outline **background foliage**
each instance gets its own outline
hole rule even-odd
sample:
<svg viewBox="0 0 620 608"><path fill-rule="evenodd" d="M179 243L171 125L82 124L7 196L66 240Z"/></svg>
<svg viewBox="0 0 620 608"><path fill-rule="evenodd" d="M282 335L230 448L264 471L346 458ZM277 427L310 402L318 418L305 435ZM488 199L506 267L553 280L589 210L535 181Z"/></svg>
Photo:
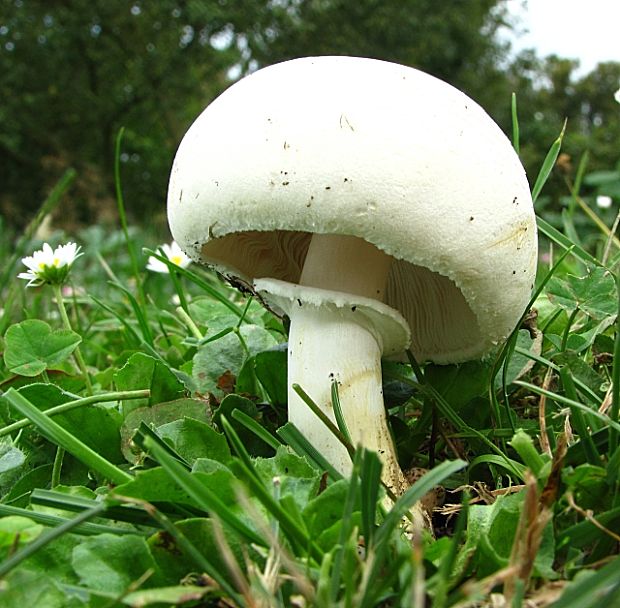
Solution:
<svg viewBox="0 0 620 608"><path fill-rule="evenodd" d="M508 21L505 0L487 0L440 2L426 0L160 0L156 2L116 0L55 0L51 2L4 0L0 4L0 165L4 174L0 210L9 225L24 226L52 186L69 166L78 169L78 178L71 188L71 205L64 206L60 223L112 222L115 216L112 160L115 135L122 125L126 130L122 160L125 188L132 202L128 209L138 220L145 212L160 229L165 231L165 194L169 169L177 145L190 122L221 91L249 70L294 57L317 54L357 54L412 65L450 82L480 102L508 133L510 129L510 93L517 91L520 110L522 155L530 176L535 174L549 145L568 116L571 122L564 141L565 163L552 179L547 193L556 206L567 191L564 180L573 177L580 155L591 149L589 168L614 168L618 160L617 142L620 135L620 119L612 97L620 78L620 64L603 64L584 77L575 77L576 63L556 57L542 59L527 51L514 59L500 31L516 26Z"/></svg>

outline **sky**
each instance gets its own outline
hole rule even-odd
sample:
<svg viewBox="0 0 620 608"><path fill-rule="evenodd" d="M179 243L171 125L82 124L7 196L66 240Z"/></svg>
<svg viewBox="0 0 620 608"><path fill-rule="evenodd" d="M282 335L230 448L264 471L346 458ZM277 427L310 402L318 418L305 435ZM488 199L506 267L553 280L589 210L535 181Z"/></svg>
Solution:
<svg viewBox="0 0 620 608"><path fill-rule="evenodd" d="M525 4L522 0L507 0L507 5L511 15L521 17L516 29L530 30L519 37L509 36L515 50L535 47L539 56L543 57L553 53L566 58L575 58L580 60L579 76L589 72L601 61L620 61L620 0L528 0Z"/></svg>

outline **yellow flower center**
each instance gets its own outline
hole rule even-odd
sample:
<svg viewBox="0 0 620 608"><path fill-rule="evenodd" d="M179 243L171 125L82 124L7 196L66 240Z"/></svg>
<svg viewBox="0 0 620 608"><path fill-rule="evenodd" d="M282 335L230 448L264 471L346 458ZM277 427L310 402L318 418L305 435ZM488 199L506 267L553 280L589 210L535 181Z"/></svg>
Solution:
<svg viewBox="0 0 620 608"><path fill-rule="evenodd" d="M170 258L172 262L176 265L181 265L182 260L181 256L177 255L175 256L173 256Z"/></svg>

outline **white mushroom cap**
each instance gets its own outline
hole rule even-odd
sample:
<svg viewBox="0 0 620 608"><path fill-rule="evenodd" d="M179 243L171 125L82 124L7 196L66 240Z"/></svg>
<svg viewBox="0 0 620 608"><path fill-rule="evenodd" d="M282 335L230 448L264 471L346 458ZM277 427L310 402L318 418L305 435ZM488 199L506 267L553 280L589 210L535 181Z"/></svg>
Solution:
<svg viewBox="0 0 620 608"><path fill-rule="evenodd" d="M512 146L496 124L474 101L448 84L412 68L381 61L349 57L318 57L293 60L259 70L230 87L199 116L181 143L174 162L168 196L169 223L175 240L193 259L208 263L251 287L254 280L263 277L297 283L312 233L351 235L364 239L395 258L389 273L385 303L400 312L411 328L412 348L418 359L446 363L482 357L511 332L528 303L535 276L537 254L535 217L527 179Z"/></svg>

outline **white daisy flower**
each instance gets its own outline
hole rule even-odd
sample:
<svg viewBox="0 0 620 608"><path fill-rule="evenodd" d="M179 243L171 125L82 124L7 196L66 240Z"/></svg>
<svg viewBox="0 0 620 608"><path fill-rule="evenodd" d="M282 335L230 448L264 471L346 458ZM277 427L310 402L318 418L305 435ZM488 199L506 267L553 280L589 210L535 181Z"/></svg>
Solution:
<svg viewBox="0 0 620 608"><path fill-rule="evenodd" d="M603 209L607 209L611 207L612 203L612 198L608 196L604 195L600 195L596 197L596 204L599 208Z"/></svg>
<svg viewBox="0 0 620 608"><path fill-rule="evenodd" d="M618 89L615 94L614 97L615 100L619 103L620 103L620 89Z"/></svg>
<svg viewBox="0 0 620 608"><path fill-rule="evenodd" d="M181 249L177 243L174 241L170 244L163 244L159 249L163 250L163 255L172 263L182 268L188 267L191 262L191 260ZM161 273L169 273L169 268L165 263L150 255L146 268L151 271Z"/></svg>
<svg viewBox="0 0 620 608"><path fill-rule="evenodd" d="M71 241L68 244L58 246L54 251L48 243L44 243L42 249L34 252L32 256L28 256L22 259L23 264L29 269L19 274L18 278L24 279L29 281L26 287L35 286L39 286L45 284L62 284L66 279L75 260L83 254L80 251L81 247Z"/></svg>

